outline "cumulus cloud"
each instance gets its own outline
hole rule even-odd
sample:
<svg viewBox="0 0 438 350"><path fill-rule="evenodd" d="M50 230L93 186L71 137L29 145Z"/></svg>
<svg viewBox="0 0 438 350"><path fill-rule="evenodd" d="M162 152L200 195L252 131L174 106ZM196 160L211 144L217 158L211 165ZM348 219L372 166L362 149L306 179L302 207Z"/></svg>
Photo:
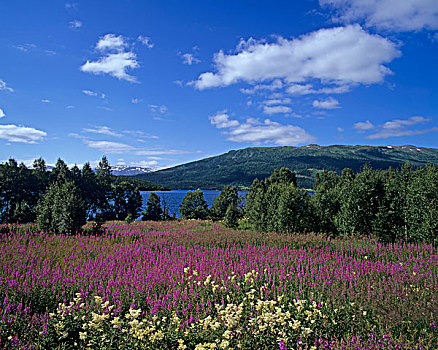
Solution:
<svg viewBox="0 0 438 350"><path fill-rule="evenodd" d="M74 20L69 22L69 28L74 29L78 29L82 27L83 25L84 24L80 21L78 20Z"/></svg>
<svg viewBox="0 0 438 350"><path fill-rule="evenodd" d="M368 119L366 122L358 122L353 125L353 128L357 130L357 131L361 133L369 130L373 130L375 127Z"/></svg>
<svg viewBox="0 0 438 350"><path fill-rule="evenodd" d="M116 50L123 49L127 44L123 36L121 35L118 36L114 34L106 34L106 35L100 38L96 45L96 49L101 51L118 49Z"/></svg>
<svg viewBox="0 0 438 350"><path fill-rule="evenodd" d="M230 119L229 115L224 110L215 115L209 117L211 124L221 129L227 129L223 134L228 135L227 140L237 142L242 142L256 144L264 144L271 143L281 145L295 145L314 141L316 139L303 129L299 127L291 125L285 125L266 119L262 123L253 118L248 118L244 124L236 120Z"/></svg>
<svg viewBox="0 0 438 350"><path fill-rule="evenodd" d="M407 119L396 119L388 121L381 125L375 126L368 120L365 122L359 122L354 124L353 128L357 130L358 132L363 133L367 131L373 131L374 133L366 136L366 138L371 139L379 139L383 138L396 137L418 135L424 134L432 132L438 132L438 127L428 128L430 129L425 129L407 128L420 124L424 124L431 121L430 120L421 116L414 116Z"/></svg>
<svg viewBox="0 0 438 350"><path fill-rule="evenodd" d="M323 109L333 109L340 108L339 103L339 101L331 97L328 98L324 100L314 100L312 104L314 106L312 107Z"/></svg>
<svg viewBox="0 0 438 350"><path fill-rule="evenodd" d="M6 116L3 110L0 108L0 118L2 118Z"/></svg>
<svg viewBox="0 0 438 350"><path fill-rule="evenodd" d="M120 52L118 53L113 53L99 59L99 60L92 62L88 61L82 66L80 68L81 71L98 75L99 74L108 74L121 80L125 80L131 82L137 82L137 79L127 73L127 69L134 69L139 67L139 63L137 62L135 53L131 52Z"/></svg>
<svg viewBox="0 0 438 350"><path fill-rule="evenodd" d="M19 142L23 143L34 144L42 140L47 134L46 132L30 127L21 126L12 124L7 125L0 125L0 139L4 139L10 142Z"/></svg>
<svg viewBox="0 0 438 350"><path fill-rule="evenodd" d="M148 48L150 49L154 47L154 43L152 42L151 38L150 38L146 36L139 35L137 39L140 43L144 45Z"/></svg>
<svg viewBox="0 0 438 350"><path fill-rule="evenodd" d="M109 127L105 126L96 126L93 128L85 128L84 127L83 132L90 133L102 134L112 136L119 137L123 136L122 135L110 129Z"/></svg>
<svg viewBox="0 0 438 350"><path fill-rule="evenodd" d="M322 83L333 83L338 85L359 84L370 84L382 82L385 76L391 72L384 64L390 62L401 54L394 43L378 35L372 35L366 32L358 25L350 25L343 27L321 29L294 39L288 40L280 37L275 43L268 43L251 40L239 45L235 54L225 54L222 50L213 57L217 72L208 72L201 74L193 84L199 90L210 88L227 86L240 82L247 82L252 84L277 79L283 79L288 83L302 83L315 78Z"/></svg>
<svg viewBox="0 0 438 350"><path fill-rule="evenodd" d="M368 27L375 27L381 29L397 31L408 31L426 29L430 29L434 30L438 29L438 2L435 0L318 0L321 6L330 8L334 10L333 20L336 22L348 23L362 21Z"/></svg>
<svg viewBox="0 0 438 350"><path fill-rule="evenodd" d="M368 139L375 139L406 136L417 135L438 131L437 127L426 129L409 129L408 127L429 122L431 120L420 116L415 116L404 120L400 119L396 119L385 123L375 128L376 132L373 134L367 136Z"/></svg>
<svg viewBox="0 0 438 350"><path fill-rule="evenodd" d="M14 92L14 90L10 87L8 87L5 81L1 79L0 80L0 90L8 91L10 92Z"/></svg>
<svg viewBox="0 0 438 350"><path fill-rule="evenodd" d="M210 116L209 119L212 125L214 125L218 128L227 128L236 127L240 125L240 123L236 120L230 120L228 114L225 112L227 111L224 111L216 113L216 115Z"/></svg>
<svg viewBox="0 0 438 350"><path fill-rule="evenodd" d="M44 103L51 103L52 101L48 99L42 99L41 102Z"/></svg>
<svg viewBox="0 0 438 350"><path fill-rule="evenodd" d="M284 113L288 113L292 112L292 110L291 108L287 106L280 105L278 106L264 106L263 111L264 114L273 115L273 114Z"/></svg>
<svg viewBox="0 0 438 350"><path fill-rule="evenodd" d="M98 75L99 74L107 74L114 77L131 82L137 82L137 79L127 73L127 69L134 69L140 67L136 55L133 51L125 50L127 48L128 44L127 40L121 35L118 36L114 34L107 34L100 38L96 45L96 49L105 55L94 61L87 60L79 69L84 72Z"/></svg>

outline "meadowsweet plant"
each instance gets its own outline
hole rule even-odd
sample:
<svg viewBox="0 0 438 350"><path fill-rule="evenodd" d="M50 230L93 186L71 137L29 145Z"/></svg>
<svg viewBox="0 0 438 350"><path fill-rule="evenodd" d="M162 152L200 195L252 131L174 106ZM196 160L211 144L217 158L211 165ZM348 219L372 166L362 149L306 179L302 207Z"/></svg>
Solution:
<svg viewBox="0 0 438 350"><path fill-rule="evenodd" d="M49 235L30 226L25 228L15 227L0 235L0 348L19 349L295 349L436 349L438 341L436 326L438 305L438 249L432 245L399 243L383 244L375 240L358 238L347 240L314 235L290 236L227 229L217 223L189 220L166 222L136 222L128 225L121 222L107 222L99 235L93 235L86 226L87 234L69 235Z"/></svg>

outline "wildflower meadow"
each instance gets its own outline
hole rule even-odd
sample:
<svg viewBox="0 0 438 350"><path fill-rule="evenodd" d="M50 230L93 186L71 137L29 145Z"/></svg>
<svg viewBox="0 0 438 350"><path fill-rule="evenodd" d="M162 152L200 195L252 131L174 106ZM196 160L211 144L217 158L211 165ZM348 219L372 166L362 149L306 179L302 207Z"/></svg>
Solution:
<svg viewBox="0 0 438 350"><path fill-rule="evenodd" d="M0 348L7 349L313 349L436 349L438 345L437 325L438 297L438 249L432 245L399 243L383 244L368 237L343 239L314 235L286 235L233 230L212 222L189 220L164 222L107 223L98 235L85 225L83 233L72 235L50 235L40 231L33 225L0 225Z"/></svg>

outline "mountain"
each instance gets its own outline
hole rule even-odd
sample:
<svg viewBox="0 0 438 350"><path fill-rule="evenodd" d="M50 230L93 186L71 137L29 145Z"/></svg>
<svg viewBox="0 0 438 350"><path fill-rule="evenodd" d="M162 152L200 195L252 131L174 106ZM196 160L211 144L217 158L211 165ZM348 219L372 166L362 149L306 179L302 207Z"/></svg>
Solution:
<svg viewBox="0 0 438 350"><path fill-rule="evenodd" d="M249 187L255 178L262 179L270 175L275 168L286 167L296 172L299 186L309 188L313 187L314 177L317 172L324 170L332 170L340 173L342 169L348 167L357 172L364 164L368 164L375 169L385 169L391 166L397 168L407 161L418 167L429 162L438 164L438 149L417 147L412 145L396 146L353 146L343 145L321 146L312 144L307 146L297 147L288 146L280 147L258 147L233 150L221 155L200 160L161 170L138 175L136 177L156 183L172 189L220 189L225 185L235 185L241 188Z"/></svg>
<svg viewBox="0 0 438 350"><path fill-rule="evenodd" d="M118 176L132 176L140 174L148 173L152 171L153 171L153 169L144 167L137 167L121 165L113 165L111 166L112 172L112 174Z"/></svg>
<svg viewBox="0 0 438 350"><path fill-rule="evenodd" d="M139 167L120 165L111 165L112 174L116 176L132 176L151 172L154 169L150 168L144 167ZM54 167L55 166L47 165L46 167L48 171L52 171ZM92 170L95 171L95 169Z"/></svg>

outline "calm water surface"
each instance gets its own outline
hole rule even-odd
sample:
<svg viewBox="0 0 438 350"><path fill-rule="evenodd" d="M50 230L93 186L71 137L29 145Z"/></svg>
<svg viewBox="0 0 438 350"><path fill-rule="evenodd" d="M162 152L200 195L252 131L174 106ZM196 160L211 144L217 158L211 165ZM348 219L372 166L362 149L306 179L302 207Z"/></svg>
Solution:
<svg viewBox="0 0 438 350"><path fill-rule="evenodd" d="M179 206L181 203L188 190L174 190L170 191L140 191L143 199L143 210L145 209L147 201L149 197L151 192L155 192L160 198L163 205L163 200L165 201L167 206L170 208L170 213L175 212L177 217L179 217ZM217 190L203 190L204 197L209 207L212 205L214 199L219 195L221 191ZM239 191L239 196L244 196L248 191Z"/></svg>

